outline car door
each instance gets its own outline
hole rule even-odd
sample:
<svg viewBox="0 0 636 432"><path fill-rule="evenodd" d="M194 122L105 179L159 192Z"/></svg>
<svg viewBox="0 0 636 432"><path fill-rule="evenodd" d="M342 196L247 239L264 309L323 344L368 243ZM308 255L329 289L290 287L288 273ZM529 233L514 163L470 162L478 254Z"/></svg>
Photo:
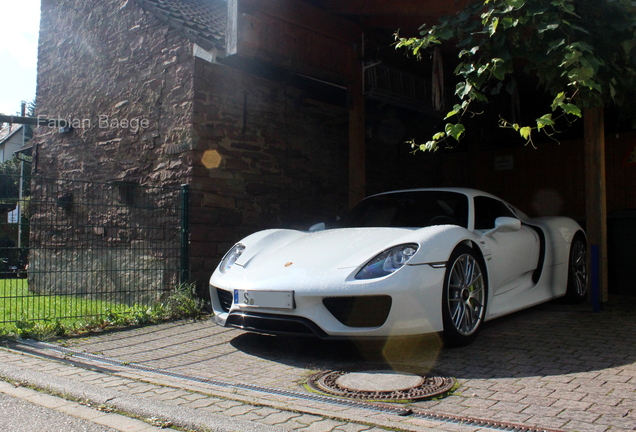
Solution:
<svg viewBox="0 0 636 432"><path fill-rule="evenodd" d="M517 288L522 288L531 283L531 274L537 266L539 254L539 238L536 232L531 228L522 224L520 230L504 230L485 235L495 227L495 220L499 217L508 217L517 218L512 209L502 201L487 196L479 196L474 198L474 232L482 234L482 246L489 255L487 265L492 293L496 296Z"/></svg>

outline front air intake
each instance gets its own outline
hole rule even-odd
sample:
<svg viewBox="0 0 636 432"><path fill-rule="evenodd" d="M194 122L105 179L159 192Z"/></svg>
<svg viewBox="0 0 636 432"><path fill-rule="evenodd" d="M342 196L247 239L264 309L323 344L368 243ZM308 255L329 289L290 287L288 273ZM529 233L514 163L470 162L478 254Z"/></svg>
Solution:
<svg viewBox="0 0 636 432"><path fill-rule="evenodd" d="M233 302L233 296L232 292L224 290L217 288L217 293L221 307L224 312L229 312Z"/></svg>
<svg viewBox="0 0 636 432"><path fill-rule="evenodd" d="M390 296L386 295L379 295L376 296L327 297L323 299L323 304L336 319L346 326L351 327L380 327L385 323L391 308L392 300Z"/></svg>

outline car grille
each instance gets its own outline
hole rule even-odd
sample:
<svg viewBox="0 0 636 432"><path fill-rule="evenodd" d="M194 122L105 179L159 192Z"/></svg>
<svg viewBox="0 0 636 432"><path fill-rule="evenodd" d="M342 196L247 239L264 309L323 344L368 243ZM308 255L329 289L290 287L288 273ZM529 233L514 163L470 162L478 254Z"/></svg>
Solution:
<svg viewBox="0 0 636 432"><path fill-rule="evenodd" d="M217 293L220 303L221 307L224 312L229 312L232 304L233 302L233 296L232 292L231 292L217 288Z"/></svg>
<svg viewBox="0 0 636 432"><path fill-rule="evenodd" d="M314 323L308 319L301 317L250 312L234 312L227 317L226 326L234 327L254 332L271 334L315 335L322 338L326 338L327 334Z"/></svg>
<svg viewBox="0 0 636 432"><path fill-rule="evenodd" d="M336 319L346 326L351 327L377 327L381 326L385 323L391 308L392 300L390 296L386 295L380 295L376 296L335 297L323 298L323 304Z"/></svg>

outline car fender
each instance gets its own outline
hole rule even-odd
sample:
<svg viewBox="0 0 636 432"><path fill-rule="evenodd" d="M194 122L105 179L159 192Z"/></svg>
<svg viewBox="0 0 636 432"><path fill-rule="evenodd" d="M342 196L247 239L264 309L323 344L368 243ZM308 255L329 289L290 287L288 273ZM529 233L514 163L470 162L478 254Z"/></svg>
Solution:
<svg viewBox="0 0 636 432"><path fill-rule="evenodd" d="M471 247L476 244L479 249L482 257L487 255L486 250L480 242L479 237L470 231L462 227L453 225L436 226L434 231L429 228L425 228L417 231L415 235L421 232L421 234L417 241L420 246L417 254L413 257L409 263L411 265L436 264L446 263L449 259L452 253L459 244L466 244Z"/></svg>

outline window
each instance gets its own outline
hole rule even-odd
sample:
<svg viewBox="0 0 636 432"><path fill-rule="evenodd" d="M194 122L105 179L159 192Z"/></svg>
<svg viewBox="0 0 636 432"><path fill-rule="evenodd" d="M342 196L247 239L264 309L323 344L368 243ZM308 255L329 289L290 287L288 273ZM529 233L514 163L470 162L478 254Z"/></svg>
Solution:
<svg viewBox="0 0 636 432"><path fill-rule="evenodd" d="M498 200L488 197L480 196L474 198L475 212L475 224L474 229L479 230L485 230L494 228L495 224L495 220L499 217L511 217L516 218L516 216L510 208L504 203Z"/></svg>
<svg viewBox="0 0 636 432"><path fill-rule="evenodd" d="M405 191L375 196L364 200L349 213L340 223L339 227L398 227L419 228L433 225L452 224L467 227L468 215L468 201L465 195L456 192L440 191Z"/></svg>

